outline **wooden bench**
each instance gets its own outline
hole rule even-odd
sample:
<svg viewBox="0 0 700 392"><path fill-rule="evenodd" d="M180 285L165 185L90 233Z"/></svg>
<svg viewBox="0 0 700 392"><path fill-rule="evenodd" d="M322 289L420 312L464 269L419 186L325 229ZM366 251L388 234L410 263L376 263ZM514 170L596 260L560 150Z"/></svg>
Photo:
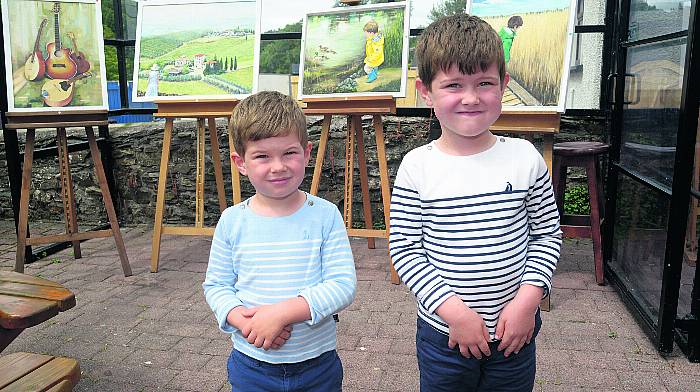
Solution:
<svg viewBox="0 0 700 392"><path fill-rule="evenodd" d="M0 357L0 392L20 391L55 392L71 391L80 378L80 368L78 363L75 359L22 352L17 352Z"/></svg>

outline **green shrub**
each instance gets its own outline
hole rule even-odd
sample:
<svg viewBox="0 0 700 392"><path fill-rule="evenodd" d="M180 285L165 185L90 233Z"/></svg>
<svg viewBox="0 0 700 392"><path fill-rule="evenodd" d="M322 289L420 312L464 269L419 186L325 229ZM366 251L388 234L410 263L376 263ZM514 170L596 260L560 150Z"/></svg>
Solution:
<svg viewBox="0 0 700 392"><path fill-rule="evenodd" d="M587 185L577 185L573 186L570 186L566 188L564 196L564 214L570 214L584 215L590 213L589 195Z"/></svg>

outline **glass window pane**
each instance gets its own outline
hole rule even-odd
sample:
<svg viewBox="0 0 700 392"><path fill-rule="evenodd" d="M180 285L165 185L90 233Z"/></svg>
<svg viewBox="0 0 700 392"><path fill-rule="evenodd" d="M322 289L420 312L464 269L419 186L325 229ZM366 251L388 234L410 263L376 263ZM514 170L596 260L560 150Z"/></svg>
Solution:
<svg viewBox="0 0 700 392"><path fill-rule="evenodd" d="M427 26L432 22L441 16L459 13L464 13L466 9L466 0L422 0L418 1L414 1L410 3L410 28L415 29L428 27Z"/></svg>
<svg viewBox="0 0 700 392"><path fill-rule="evenodd" d="M658 316L666 241L668 219L669 203L667 196L646 187L626 176L621 174L617 196L617 200L612 255L610 266L614 273L623 283L629 291L637 295L641 306L649 310L654 320Z"/></svg>
<svg viewBox="0 0 700 392"><path fill-rule="evenodd" d="M259 72L273 74L287 74L298 73L298 69L300 60L301 40L275 40L273 41L262 41L260 49L260 61Z"/></svg>
<svg viewBox="0 0 700 392"><path fill-rule="evenodd" d="M135 39L136 37L137 14L138 10L138 3L133 0L121 0L122 4L123 13L122 14L124 34L126 39Z"/></svg>
<svg viewBox="0 0 700 392"><path fill-rule="evenodd" d="M303 19L306 13L325 10L332 8L338 2L335 0L298 0L293 1L287 0L261 0L261 30L263 33L268 32L301 32Z"/></svg>
<svg viewBox="0 0 700 392"><path fill-rule="evenodd" d="M633 41L680 31L686 30L688 26L691 1L687 0L670 1L668 0L632 0L630 8L629 25L629 40Z"/></svg>
<svg viewBox="0 0 700 392"><path fill-rule="evenodd" d="M109 46L105 45L104 49L105 51L106 75L108 81L119 81L119 75L117 59L117 52L115 46ZM129 76L126 77L129 78Z"/></svg>
<svg viewBox="0 0 700 392"><path fill-rule="evenodd" d="M576 33L574 36L571 54L570 71L567 87L567 93L566 108L583 109L599 109L600 104L602 61L603 33Z"/></svg>
<svg viewBox="0 0 700 392"><path fill-rule="evenodd" d="M623 114L622 145L620 161L622 165L661 185L670 189L673 177L673 168L675 157L675 146L678 129L686 47L686 39L682 38L665 42L649 44L630 48L627 55L627 68L625 103Z"/></svg>

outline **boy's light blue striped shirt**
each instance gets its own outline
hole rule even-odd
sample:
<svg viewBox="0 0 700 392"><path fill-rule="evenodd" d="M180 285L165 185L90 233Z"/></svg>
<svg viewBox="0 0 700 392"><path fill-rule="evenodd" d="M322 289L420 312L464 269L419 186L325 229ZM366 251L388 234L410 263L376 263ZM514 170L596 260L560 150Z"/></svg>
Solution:
<svg viewBox="0 0 700 392"><path fill-rule="evenodd" d="M356 289L356 277L353 258L344 224L336 206L326 200L307 194L307 200L301 208L291 215L283 217L267 217L258 215L249 208L246 201L224 211L217 225L213 239L203 288L208 303L214 312L221 330L232 334L235 349L253 358L270 363L295 363L313 358L336 348L336 328L332 315L352 303ZM230 310L241 305L251 307L276 303L301 295L310 306L312 320L294 324L290 339L279 349L266 351L249 344L238 330L227 323L226 318Z"/></svg>

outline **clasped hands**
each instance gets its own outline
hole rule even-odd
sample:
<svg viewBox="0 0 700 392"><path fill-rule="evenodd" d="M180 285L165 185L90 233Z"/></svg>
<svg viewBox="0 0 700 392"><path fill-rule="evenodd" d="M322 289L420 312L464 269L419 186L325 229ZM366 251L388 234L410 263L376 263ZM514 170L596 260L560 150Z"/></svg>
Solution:
<svg viewBox="0 0 700 392"><path fill-rule="evenodd" d="M292 325L286 323L283 317L283 312L276 308L277 304L247 308L243 306L239 306L231 310L227 316L227 320L229 324L239 329L248 342L259 348L266 350L271 349L278 349L284 345L291 335L292 329Z"/></svg>

